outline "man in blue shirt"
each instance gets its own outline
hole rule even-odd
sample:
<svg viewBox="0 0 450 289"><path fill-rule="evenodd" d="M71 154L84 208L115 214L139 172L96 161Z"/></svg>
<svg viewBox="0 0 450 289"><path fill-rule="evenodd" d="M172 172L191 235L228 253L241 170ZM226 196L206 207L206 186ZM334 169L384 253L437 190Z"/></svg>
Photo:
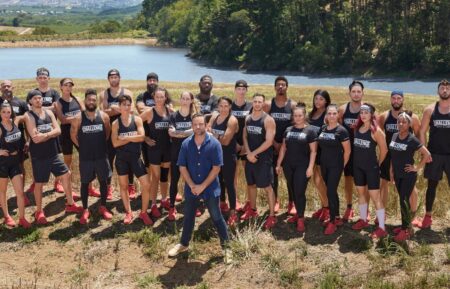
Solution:
<svg viewBox="0 0 450 289"><path fill-rule="evenodd" d="M223 161L221 144L216 139L206 132L206 126L205 117L200 114L195 114L192 118L192 126L194 134L183 142L180 151L177 165L179 166L180 172L185 182L184 192L185 196L184 221L182 234L180 243L174 246L169 252L169 257L175 257L180 253L188 250L189 242L191 238L195 223L195 212L202 198L207 207L214 224L218 232L222 247L229 239L226 224L219 207L220 197L220 187L218 177ZM230 252L225 248L225 262L230 263Z"/></svg>

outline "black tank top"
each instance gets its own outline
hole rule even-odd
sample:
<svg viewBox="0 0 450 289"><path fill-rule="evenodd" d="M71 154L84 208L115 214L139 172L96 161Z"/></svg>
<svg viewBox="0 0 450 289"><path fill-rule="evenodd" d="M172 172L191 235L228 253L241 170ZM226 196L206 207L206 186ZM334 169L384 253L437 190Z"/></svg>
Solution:
<svg viewBox="0 0 450 289"><path fill-rule="evenodd" d="M110 88L106 89L107 97L108 106L110 106L113 104L119 104L119 100L118 99L119 97L124 95L124 88L121 88L119 94L115 97L112 96ZM112 124L113 121L119 118L120 114L117 115L111 116L110 117L110 123Z"/></svg>
<svg viewBox="0 0 450 289"><path fill-rule="evenodd" d="M150 123L146 122L146 126L148 126L148 136L156 141L156 145L148 147L152 150L159 149L165 149L170 147L170 137L168 133L170 122L170 115L169 111L167 107L165 107L166 112L166 116L160 116L157 112L155 108L153 108L153 117Z"/></svg>
<svg viewBox="0 0 450 289"><path fill-rule="evenodd" d="M42 94L42 102L43 100L42 106L44 107L48 107L50 106L56 101L60 98L60 94L54 89L50 88L48 91L44 92L40 91L39 88L36 88L36 90L39 90Z"/></svg>
<svg viewBox="0 0 450 289"><path fill-rule="evenodd" d="M65 101L63 98L59 98L58 100L61 105L62 109L62 114L66 117L71 117L75 116L81 112L81 108L80 105L77 100L76 100L72 97L70 102ZM70 132L70 123L68 124L61 124L62 135L63 134L71 133Z"/></svg>
<svg viewBox="0 0 450 289"><path fill-rule="evenodd" d="M86 161L103 159L107 157L106 148L106 132L103 120L99 111L97 111L94 120L92 121L87 117L85 111L81 115L81 124L78 132L79 152L79 158Z"/></svg>
<svg viewBox="0 0 450 289"><path fill-rule="evenodd" d="M276 128L275 139L276 142L281 143L283 139L284 131L285 133L286 128L292 125L292 108L291 101L289 98L286 103L283 107L278 107L275 102L275 101L274 97L271 102L271 105L269 113L274 119L276 124Z"/></svg>
<svg viewBox="0 0 450 289"><path fill-rule="evenodd" d="M353 125L355 124L357 120L359 115L359 111L355 113L352 113L350 110L350 103L347 103L347 105L345 111L343 115L343 124L342 124L347 130L349 134L351 140L353 139L354 135ZM353 145L353 142L350 143Z"/></svg>
<svg viewBox="0 0 450 289"><path fill-rule="evenodd" d="M134 157L137 156L138 158L141 152L141 143L139 142L130 142L126 144L116 148L117 152L117 157L120 158L124 158L126 159L130 157L130 156ZM135 122L134 115L131 115L131 118L130 123L128 127L124 126L120 117L118 119L119 128L118 129L118 136L134 136L138 134L137 129L136 123Z"/></svg>
<svg viewBox="0 0 450 289"><path fill-rule="evenodd" d="M0 145L1 149L6 150L10 153L19 152L19 151L21 147L22 138L22 134L18 127L15 125L13 121L12 122L11 120L12 128L9 132L0 122L1 133L2 133L0 141Z"/></svg>
<svg viewBox="0 0 450 289"><path fill-rule="evenodd" d="M396 118L393 116L391 111L390 110L384 124L384 129L386 137L386 142L389 146L390 141L391 142L393 134L398 132L397 118Z"/></svg>
<svg viewBox="0 0 450 289"><path fill-rule="evenodd" d="M225 133L228 126L228 122L231 115L230 113L223 122L219 124L217 121L217 116L212 126L212 130L214 134L219 135L223 137ZM236 133L235 133L232 138L232 139L228 145L222 145L222 147L224 158L229 157L236 154Z"/></svg>
<svg viewBox="0 0 450 289"><path fill-rule="evenodd" d="M155 102L152 94L151 94L147 91L142 94L142 100L145 106L149 107L153 107L155 106Z"/></svg>
<svg viewBox="0 0 450 289"><path fill-rule="evenodd" d="M246 120L246 126L247 140L250 151L253 151L259 147L263 144L266 138L266 132L264 124L265 119L268 114L264 113L259 119L255 120L252 119L251 115L248 116ZM273 150L273 146L270 146L267 150L263 152L258 155L258 162L262 160L266 161L272 161Z"/></svg>
<svg viewBox="0 0 450 289"><path fill-rule="evenodd" d="M312 118L308 120L309 126L312 129L318 134L320 130L323 126L325 124L324 121L326 113L326 111L325 111L316 119L312 119Z"/></svg>
<svg viewBox="0 0 450 289"><path fill-rule="evenodd" d="M192 129L192 122L191 115L186 116L182 116L180 112L178 111L173 113L172 113L170 117L170 125L174 127L176 131L184 131ZM174 151L179 152L182 143L187 137L185 138L171 138L171 147L172 151Z"/></svg>
<svg viewBox="0 0 450 289"><path fill-rule="evenodd" d="M363 133L359 132L359 129L355 131L353 142L353 162L355 167L366 168L373 168L374 166L378 166L378 163L376 151L377 142L372 138L370 129Z"/></svg>
<svg viewBox="0 0 450 289"><path fill-rule="evenodd" d="M237 134L237 139L236 139L238 144L241 145L243 144L242 135L243 137L243 131L245 124L245 119L250 112L252 107L252 103L245 101L245 102L242 106L238 106L235 102L232 103L231 110L231 114L237 118L239 127L239 130Z"/></svg>
<svg viewBox="0 0 450 289"><path fill-rule="evenodd" d="M430 128L429 137L428 148L431 153L443 155L450 155L450 113L446 114L442 114L439 112L438 105L439 103L437 102L434 109L430 119Z"/></svg>
<svg viewBox="0 0 450 289"><path fill-rule="evenodd" d="M31 157L35 159L46 159L57 156L58 154L57 142L57 138L54 137L47 140L47 141L40 143L35 144L31 138L30 143L30 148L29 146ZM42 119L32 111L27 112L34 118L36 126L37 131L44 134L49 132L53 129L52 125L52 121L50 117L44 109L45 118Z"/></svg>

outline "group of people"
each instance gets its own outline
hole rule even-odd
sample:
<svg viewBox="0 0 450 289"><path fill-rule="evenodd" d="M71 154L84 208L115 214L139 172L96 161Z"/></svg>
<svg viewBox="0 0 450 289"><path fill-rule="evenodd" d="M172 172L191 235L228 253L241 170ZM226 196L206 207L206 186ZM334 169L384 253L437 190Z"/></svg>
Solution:
<svg viewBox="0 0 450 289"><path fill-rule="evenodd" d="M99 93L93 89L86 89L83 101L72 94L74 81L69 78L60 79L60 92L49 87L50 72L45 68L38 68L36 78L39 86L29 92L25 101L15 96L13 82L6 80L1 82L0 167L0 201L6 226L17 226L8 211L6 190L10 178L17 197L19 225L26 228L31 226L25 215L24 207L29 203L26 192L33 192L36 205L35 220L38 225L48 223L42 205L42 190L52 173L55 178L55 190L66 194L66 213L79 213L82 225L89 222L88 196L100 197L99 213L106 221L113 217L106 203L113 196L112 173L114 167L118 176L120 194L125 210L123 222L128 225L135 219L129 201L137 197L134 178L138 180L142 201L139 217L145 225L151 225L166 209L170 222L177 218L175 203L182 200L177 190L180 177L184 180L184 220L181 241L168 254L172 256L187 250L197 216L201 215L206 205L218 231L222 245L228 242L227 226L258 217L256 202L258 187L266 192L269 211L264 227L269 230L276 225L279 208L278 195L278 178L284 174L288 191L287 222L295 224L297 231L305 232L306 190L311 177L322 206L311 216L323 222L325 235L333 234L340 225L353 219L352 197L354 186L358 194L359 220L351 226L358 231L369 226L369 200L376 208L376 228L371 235L375 238L386 237L385 214L389 182L394 182L399 195L402 219L401 226L395 230L395 241L403 241L411 237L413 225L422 228L431 227L431 214L437 186L444 172L450 180L450 84L445 79L437 85L439 100L425 108L422 118L404 108L403 91L393 91L390 96L391 110L377 113L375 107L364 100L364 84L354 80L349 86L349 102L340 106L333 104L326 89L314 92L311 111L307 112L306 105L288 97L288 79L281 75L274 80L275 97L269 100L261 92L247 98L248 83L241 79L235 83L234 98L216 96L213 92L213 78L208 75L202 76L199 83L200 92L196 96L187 91L181 93L176 109L168 91L160 85L157 73L147 74L147 90L134 99L131 91L120 85L121 76L116 68L107 73L109 87ZM428 184L426 194L426 213L423 219L411 218L418 209L416 183L418 171L423 168ZM74 146L78 151L79 162L81 206L76 204L72 187L71 166ZM239 204L236 191L238 175L243 169L248 189L243 207ZM24 160L31 159L33 183L28 190L24 191ZM346 210L340 218L338 186L344 173ZM99 185L99 191L91 184L96 177ZM416 150L420 155L420 161L415 160ZM158 191L162 196L157 206Z"/></svg>

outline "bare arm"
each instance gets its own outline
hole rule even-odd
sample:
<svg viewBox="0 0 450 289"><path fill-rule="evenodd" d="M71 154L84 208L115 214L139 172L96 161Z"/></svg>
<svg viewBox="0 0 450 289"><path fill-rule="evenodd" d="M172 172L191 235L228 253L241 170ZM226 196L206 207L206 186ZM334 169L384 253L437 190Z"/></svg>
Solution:
<svg viewBox="0 0 450 289"><path fill-rule="evenodd" d="M343 140L342 144L344 151L344 166L347 165L348 162L350 157L351 152L351 148L350 141L348 140L344 141Z"/></svg>
<svg viewBox="0 0 450 289"><path fill-rule="evenodd" d="M116 120L112 123L111 134L111 140L114 147L116 148L120 146L124 145L129 142L122 141L118 139L118 120Z"/></svg>
<svg viewBox="0 0 450 289"><path fill-rule="evenodd" d="M431 120L431 116L433 108L432 106L427 106L429 107L425 108L422 118L421 125L420 124L419 138L420 142L425 146L427 144L426 137L427 132L428 132L430 120Z"/></svg>
<svg viewBox="0 0 450 289"><path fill-rule="evenodd" d="M228 122L227 128L223 136L223 137L220 138L219 141L222 145L229 145L235 134L237 133L238 129L238 122L236 118L237 117L231 116Z"/></svg>
<svg viewBox="0 0 450 289"><path fill-rule="evenodd" d="M306 174L307 177L311 177L313 174L314 167L317 154L317 145L318 147L317 141L315 141L310 143L309 142L310 154L310 159L309 164L307 169Z"/></svg>
<svg viewBox="0 0 450 289"><path fill-rule="evenodd" d="M106 136L107 141L110 138L111 134L111 127L110 120L109 116L105 113L101 111L100 112L101 116L104 123L105 130Z"/></svg>
<svg viewBox="0 0 450 289"><path fill-rule="evenodd" d="M81 115L80 115L72 122L70 130L70 136L73 143L78 147L79 147L78 137L78 133L81 123Z"/></svg>
<svg viewBox="0 0 450 289"><path fill-rule="evenodd" d="M281 166L283 162L285 156L286 150L286 140L287 139L283 138L283 141L280 148L278 156L276 168L276 172L277 174L281 174Z"/></svg>
<svg viewBox="0 0 450 289"><path fill-rule="evenodd" d="M415 114L413 114L412 117L412 127L414 135L418 137L420 136L420 130L421 124L420 126L420 121L419 117Z"/></svg>
<svg viewBox="0 0 450 289"><path fill-rule="evenodd" d="M381 164L384 160L386 156L388 151L386 142L385 138L385 134L383 132L379 127L373 136L378 146L379 150L379 154L378 163L380 167L381 165Z"/></svg>
<svg viewBox="0 0 450 289"><path fill-rule="evenodd" d="M136 135L118 136L118 140L126 142L124 144L131 142L139 143L144 141L145 133L143 126L143 124L141 119L139 116L135 116L134 119L137 130L137 134Z"/></svg>
<svg viewBox="0 0 450 289"><path fill-rule="evenodd" d="M341 105L338 110L338 121L342 126L343 122L343 116L345 111L346 105Z"/></svg>
<svg viewBox="0 0 450 289"><path fill-rule="evenodd" d="M275 122L273 118L271 117L266 117L264 123L266 131L265 140L258 148L254 150L251 154L255 155L255 156L265 151L271 147L272 146L275 135Z"/></svg>
<svg viewBox="0 0 450 289"><path fill-rule="evenodd" d="M421 159L420 163L416 166L413 164L407 164L405 167L405 172L416 172L423 168L429 159L431 155L427 148L424 146L423 146L417 151L419 151L421 155Z"/></svg>
<svg viewBox="0 0 450 289"><path fill-rule="evenodd" d="M384 132L384 126L386 118L388 112L387 111L383 113L378 116L377 121L379 128L381 128Z"/></svg>

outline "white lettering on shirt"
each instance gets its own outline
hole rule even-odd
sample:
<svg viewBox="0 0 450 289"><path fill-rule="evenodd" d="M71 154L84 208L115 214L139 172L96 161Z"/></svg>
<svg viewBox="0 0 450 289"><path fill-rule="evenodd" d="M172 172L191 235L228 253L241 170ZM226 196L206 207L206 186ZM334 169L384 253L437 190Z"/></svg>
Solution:
<svg viewBox="0 0 450 289"><path fill-rule="evenodd" d="M450 120L433 120L433 125L437 128L450 128Z"/></svg>
<svg viewBox="0 0 450 289"><path fill-rule="evenodd" d="M369 148L370 146L370 141L362 139L356 138L354 140L354 145L361 148Z"/></svg>
<svg viewBox="0 0 450 289"><path fill-rule="evenodd" d="M159 130L168 129L169 127L169 122L155 122L155 129L161 129Z"/></svg>
<svg viewBox="0 0 450 289"><path fill-rule="evenodd" d="M21 133L20 131L6 136L5 137L5 142L8 143L12 143L20 139L21 137Z"/></svg>
<svg viewBox="0 0 450 289"><path fill-rule="evenodd" d="M82 131L82 133L93 133L102 132L103 130L103 126L102 124L98 124L96 125L89 125L83 126L81 127Z"/></svg>
<svg viewBox="0 0 450 289"><path fill-rule="evenodd" d="M232 111L232 115L238 118L242 118L246 117L249 113L249 111Z"/></svg>
<svg viewBox="0 0 450 289"><path fill-rule="evenodd" d="M51 131L52 129L52 124L48 123L49 124L43 124L37 125L37 131L40 133L46 133Z"/></svg>
<svg viewBox="0 0 450 289"><path fill-rule="evenodd" d="M391 132L398 132L398 125L396 124L386 124L386 131Z"/></svg>
<svg viewBox="0 0 450 289"><path fill-rule="evenodd" d="M397 151L406 151L408 146L407 145L407 144L398 143L394 141L391 141L390 145L389 143L389 148Z"/></svg>
<svg viewBox="0 0 450 289"><path fill-rule="evenodd" d="M290 120L291 118L291 113L280 113L274 112L270 114L274 119L275 120Z"/></svg>
<svg viewBox="0 0 450 289"><path fill-rule="evenodd" d="M247 126L247 133L252 134L262 134L262 127L254 126Z"/></svg>
<svg viewBox="0 0 450 289"><path fill-rule="evenodd" d="M304 132L293 132L291 131L287 133L286 138L289 139L301 140L305 140L307 136Z"/></svg>
<svg viewBox="0 0 450 289"><path fill-rule="evenodd" d="M319 136L320 139L327 140L335 140L336 138L335 139L335 135L334 133L330 133L322 132Z"/></svg>

